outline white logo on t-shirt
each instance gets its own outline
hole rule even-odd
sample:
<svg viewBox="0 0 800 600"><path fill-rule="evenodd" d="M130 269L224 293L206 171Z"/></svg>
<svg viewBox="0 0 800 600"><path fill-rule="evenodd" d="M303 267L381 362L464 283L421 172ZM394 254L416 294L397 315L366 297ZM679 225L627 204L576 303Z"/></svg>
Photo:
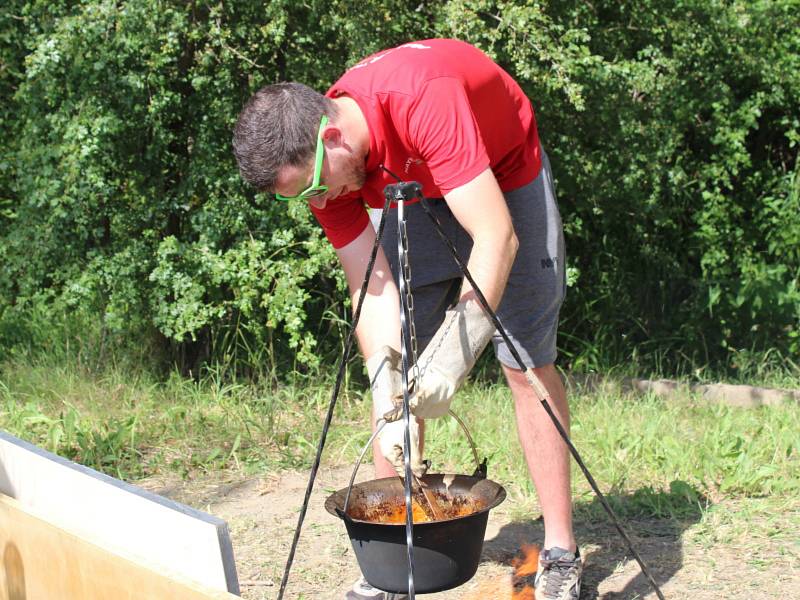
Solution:
<svg viewBox="0 0 800 600"><path fill-rule="evenodd" d="M412 165L417 165L424 164L424 161L421 159L413 157L408 157L404 164L404 174L408 174Z"/></svg>
<svg viewBox="0 0 800 600"><path fill-rule="evenodd" d="M415 43L408 43L397 47L363 60L347 70L352 70L365 67L375 63L389 54L396 50L404 48L408 48L422 50L432 48L423 44Z"/></svg>

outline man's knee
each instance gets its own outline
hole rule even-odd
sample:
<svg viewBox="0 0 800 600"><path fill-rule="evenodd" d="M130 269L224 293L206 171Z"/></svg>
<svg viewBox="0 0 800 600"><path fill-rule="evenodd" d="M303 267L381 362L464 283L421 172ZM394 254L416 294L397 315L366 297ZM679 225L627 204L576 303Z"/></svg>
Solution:
<svg viewBox="0 0 800 600"><path fill-rule="evenodd" d="M527 372L501 363L503 371L507 378L518 379L522 381L526 381L525 373ZM554 363L550 363L532 368L533 373L538 377L552 375L553 373L557 373Z"/></svg>
<svg viewBox="0 0 800 600"><path fill-rule="evenodd" d="M537 367L533 367L533 372L538 376L551 374L557 371L556 370L554 363L550 363Z"/></svg>

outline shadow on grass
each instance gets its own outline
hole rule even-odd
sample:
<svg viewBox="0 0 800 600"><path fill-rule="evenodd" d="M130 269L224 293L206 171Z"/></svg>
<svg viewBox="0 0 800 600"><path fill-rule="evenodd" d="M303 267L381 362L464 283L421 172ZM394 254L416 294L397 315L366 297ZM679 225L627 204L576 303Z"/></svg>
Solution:
<svg viewBox="0 0 800 600"><path fill-rule="evenodd" d="M699 521L710 504L700 492L684 481L676 480L671 483L668 490L657 490L647 487L625 495L609 493L606 498L659 586L666 584L683 565L682 535L685 530ZM635 560L599 501L595 498L589 502L577 502L574 508L574 518L576 537L584 555L584 569L581 600L627 600L644 597L653 591L649 582L636 564L638 573L618 591L599 593L598 589L601 583L617 571L620 565ZM485 542L481 562L495 562L510 566L514 558L520 556L520 547L524 544L542 544L544 537L543 519L515 521L502 527L494 538Z"/></svg>

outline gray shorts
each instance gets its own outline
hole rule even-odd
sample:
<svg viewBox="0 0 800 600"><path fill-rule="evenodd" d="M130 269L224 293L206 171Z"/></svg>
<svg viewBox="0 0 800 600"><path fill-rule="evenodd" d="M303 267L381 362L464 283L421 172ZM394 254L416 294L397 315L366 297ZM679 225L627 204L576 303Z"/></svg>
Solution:
<svg viewBox="0 0 800 600"><path fill-rule="evenodd" d="M504 194L519 243L519 247L497 315L527 367L539 367L553 363L556 357L556 336L559 312L566 291L564 239L561 220L556 201L549 161L543 151L541 173L532 183ZM423 350L443 320L445 310L457 302L463 277L458 267L419 203L406 206L409 255L415 322L419 351ZM472 243L470 236L459 224L443 199L433 199L428 203L464 261L468 261ZM396 280L398 275L397 226L397 210L391 210L387 217L382 245ZM505 365L515 368L520 367L497 331L493 337L496 356Z"/></svg>

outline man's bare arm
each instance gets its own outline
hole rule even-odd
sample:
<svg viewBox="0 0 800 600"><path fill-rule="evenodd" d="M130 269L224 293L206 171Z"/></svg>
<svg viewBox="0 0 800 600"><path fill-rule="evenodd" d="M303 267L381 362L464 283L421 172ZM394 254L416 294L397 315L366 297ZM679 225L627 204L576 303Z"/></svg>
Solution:
<svg viewBox="0 0 800 600"><path fill-rule="evenodd" d="M399 298L397 288L383 250L379 248L372 274L367 290L356 334L362 355L367 359L384 346L400 349ZM369 259L375 240L375 232L371 226L367 226L357 238L336 252L342 265L348 284L354 311L357 304Z"/></svg>
<svg viewBox="0 0 800 600"><path fill-rule="evenodd" d="M464 280L460 302L446 313L443 322L420 357L420 377L416 392L410 400L411 410L420 418L438 418L447 414L453 396L465 379L494 332L494 324L483 310L471 285ZM496 310L501 300L518 245L505 200L492 172L487 169L471 181L447 194L445 198L456 218L473 239L473 246L468 264L470 273L491 307Z"/></svg>
<svg viewBox="0 0 800 600"><path fill-rule="evenodd" d="M362 309L356 333L362 355L365 359L370 378L373 403L373 418L377 418L394 409L394 400L402 395L399 355L396 351L400 348L399 295L383 250L379 248ZM372 227L368 225L355 240L337 252L348 282L354 310L357 304L369 259L376 237ZM385 477L390 465L399 475L404 476L404 446L405 424L401 419L384 426L373 449L376 459L376 473L383 472ZM418 476L422 476L427 468L421 458L421 426L416 419L411 419L410 425L411 449L411 469ZM378 459L379 453L384 458Z"/></svg>
<svg viewBox="0 0 800 600"><path fill-rule="evenodd" d="M473 246L468 265L470 273L492 308L496 309L502 297L511 267L518 247L518 243L504 197L491 169L488 168L471 181L453 190L444 197L456 218L473 239ZM461 300L478 299L466 280L462 289Z"/></svg>

